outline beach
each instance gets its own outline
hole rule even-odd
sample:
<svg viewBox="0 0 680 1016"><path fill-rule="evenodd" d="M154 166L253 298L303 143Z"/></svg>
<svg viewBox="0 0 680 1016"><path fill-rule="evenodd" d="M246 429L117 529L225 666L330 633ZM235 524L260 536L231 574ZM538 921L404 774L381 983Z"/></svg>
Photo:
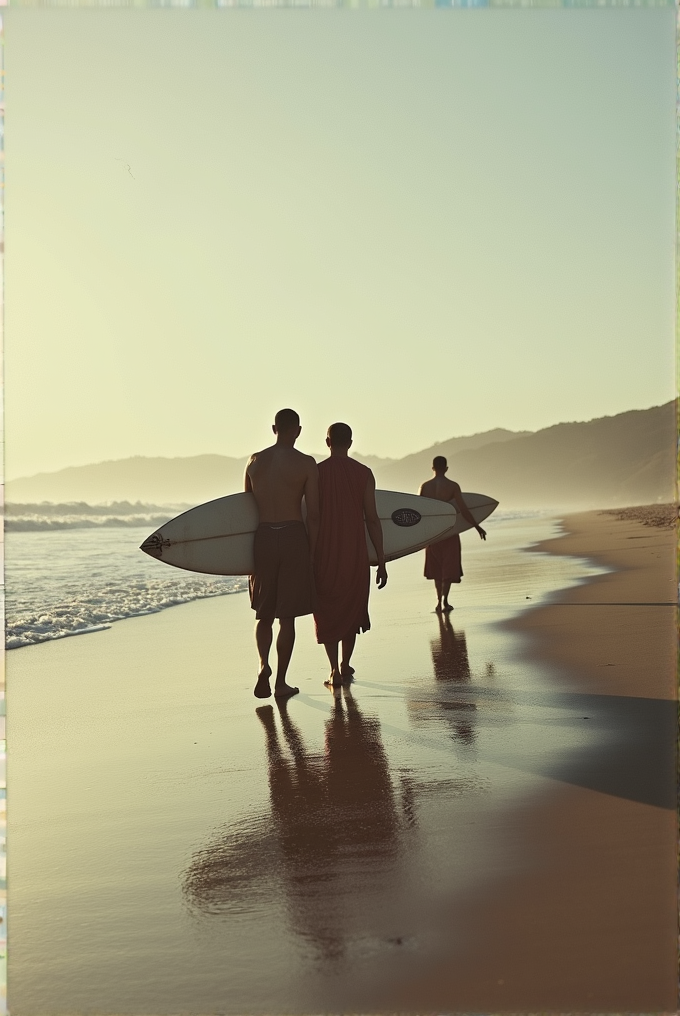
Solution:
<svg viewBox="0 0 680 1016"><path fill-rule="evenodd" d="M514 619L511 626L525 635L524 656L552 666L559 685L580 698L585 715L602 708L620 737L618 746L588 756L554 787L544 801L519 813L518 821L539 862L529 874L497 887L482 905L478 896L466 910L479 944L460 966L454 962L431 970L416 983L401 984L394 1000L406 1008L496 1011L675 1012L677 1008L677 937L675 780L676 686L676 568L675 505L658 510L581 513L563 519L564 535L537 545L540 551L591 557L612 570L555 597L560 601Z"/></svg>
<svg viewBox="0 0 680 1016"><path fill-rule="evenodd" d="M301 691L286 707L254 700L253 616L245 595L212 597L117 622L106 630L14 650L8 654L9 838L9 1007L14 1016L78 1013L159 1015L219 1013L601 1011L673 1012L676 1007L675 803L674 798L675 530L634 518L590 512L558 519L537 517L488 522L488 543L464 536L464 577L449 621L434 614L433 586L422 578L421 554L392 564L387 589L371 594L372 631L358 639L356 682L339 697L322 686L327 667L308 618L300 620L290 679Z"/></svg>

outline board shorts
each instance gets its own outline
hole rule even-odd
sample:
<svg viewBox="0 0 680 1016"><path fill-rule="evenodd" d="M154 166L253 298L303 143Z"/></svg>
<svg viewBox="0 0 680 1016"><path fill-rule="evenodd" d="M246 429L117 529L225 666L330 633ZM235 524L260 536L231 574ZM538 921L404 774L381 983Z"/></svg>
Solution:
<svg viewBox="0 0 680 1016"><path fill-rule="evenodd" d="M313 609L313 590L310 554L306 527L299 521L271 524L262 522L254 534L254 573L249 579L251 607L255 610L257 619L289 618L310 614Z"/></svg>
<svg viewBox="0 0 680 1016"><path fill-rule="evenodd" d="M460 536L456 534L446 539L428 546L426 550L424 575L428 579L433 579L455 583L460 583L463 574L461 556L461 547Z"/></svg>

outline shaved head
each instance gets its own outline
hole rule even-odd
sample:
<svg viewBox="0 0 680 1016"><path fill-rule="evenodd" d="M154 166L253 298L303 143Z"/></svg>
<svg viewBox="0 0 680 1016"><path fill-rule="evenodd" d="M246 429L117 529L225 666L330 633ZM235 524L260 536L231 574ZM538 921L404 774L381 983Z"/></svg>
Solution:
<svg viewBox="0 0 680 1016"><path fill-rule="evenodd" d="M352 442L352 430L346 423L339 422L331 425L328 429L327 436L331 447L342 448L349 448Z"/></svg>
<svg viewBox="0 0 680 1016"><path fill-rule="evenodd" d="M288 407L277 412L274 423L277 433L286 433L298 428L300 425L300 419L298 414L293 410Z"/></svg>

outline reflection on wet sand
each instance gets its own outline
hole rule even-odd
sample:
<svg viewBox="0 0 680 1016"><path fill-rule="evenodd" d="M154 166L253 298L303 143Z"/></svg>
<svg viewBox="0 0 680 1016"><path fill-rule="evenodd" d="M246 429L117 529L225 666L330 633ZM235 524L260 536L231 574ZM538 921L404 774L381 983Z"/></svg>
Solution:
<svg viewBox="0 0 680 1016"><path fill-rule="evenodd" d="M336 693L325 729L325 751L314 755L307 750L297 727L288 714L286 701L278 703L279 723L270 704L255 710L265 732L272 813L234 828L194 855L184 879L184 894L192 908L211 913L227 913L283 897L292 929L308 946L315 960L333 961L345 956L349 942L385 933L380 926L390 907L385 905L394 889L404 826L398 814L378 719L364 716L348 688Z"/></svg>
<svg viewBox="0 0 680 1016"><path fill-rule="evenodd" d="M444 682L451 681L459 683L469 683L471 676L466 637L464 630L454 631L448 615L437 614L440 630L439 637L431 640L431 650L435 679Z"/></svg>
<svg viewBox="0 0 680 1016"><path fill-rule="evenodd" d="M471 676L465 632L463 630L455 631L452 626L449 615L438 614L440 632L439 639L431 639L431 651L435 677L438 682L453 682L457 684L470 684ZM439 702L439 707L447 710L447 717L454 737L464 744L472 744L476 738L473 723L476 704L469 702Z"/></svg>
<svg viewBox="0 0 680 1016"><path fill-rule="evenodd" d="M474 723L477 706L474 702L460 699L455 693L460 687L471 684L471 673L465 632L461 629L455 631L447 614L438 613L439 636L431 640L430 644L435 682L435 698L411 697L408 702L409 713L416 725L445 722L450 729L454 739L464 745L470 746L474 744L476 736Z"/></svg>

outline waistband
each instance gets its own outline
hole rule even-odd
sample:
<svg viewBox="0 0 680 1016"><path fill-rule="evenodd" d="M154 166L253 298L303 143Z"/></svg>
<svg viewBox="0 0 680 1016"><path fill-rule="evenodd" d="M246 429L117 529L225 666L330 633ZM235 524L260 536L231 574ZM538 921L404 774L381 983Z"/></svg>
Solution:
<svg viewBox="0 0 680 1016"><path fill-rule="evenodd" d="M296 526L302 526L304 529L304 523L299 520L289 520L275 523L259 523L258 529L264 529L277 530L284 529Z"/></svg>

